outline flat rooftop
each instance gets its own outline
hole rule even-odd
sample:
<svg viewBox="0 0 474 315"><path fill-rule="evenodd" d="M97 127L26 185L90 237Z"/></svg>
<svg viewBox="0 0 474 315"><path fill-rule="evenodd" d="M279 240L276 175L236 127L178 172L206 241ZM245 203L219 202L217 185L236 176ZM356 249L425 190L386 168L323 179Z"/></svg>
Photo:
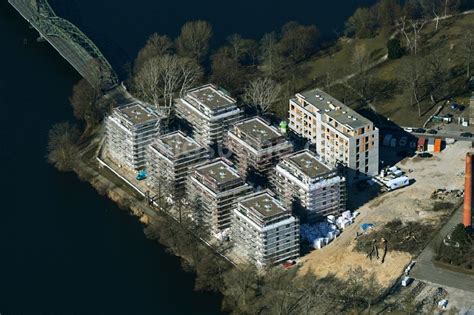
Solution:
<svg viewBox="0 0 474 315"><path fill-rule="evenodd" d="M264 217L271 217L278 214L283 213L288 211L278 203L275 198L274 198L266 192L240 201L241 205L252 211L260 213Z"/></svg>
<svg viewBox="0 0 474 315"><path fill-rule="evenodd" d="M221 185L241 178L235 169L224 162L224 161L220 160L207 165L202 166L197 168L196 171L198 173L202 176L207 177L211 179L219 185Z"/></svg>
<svg viewBox="0 0 474 315"><path fill-rule="evenodd" d="M183 154L184 153L194 151L202 148L195 140L187 136L180 131L175 132L171 133L160 136L158 139L160 141L175 155Z"/></svg>
<svg viewBox="0 0 474 315"><path fill-rule="evenodd" d="M262 142L270 141L277 138L281 137L282 135L277 129L271 126L262 119L258 117L253 118L237 124L235 127L237 129L248 137L255 139Z"/></svg>
<svg viewBox="0 0 474 315"><path fill-rule="evenodd" d="M317 177L330 171L330 169L319 161L314 153L310 151L306 150L305 151L301 151L287 157L287 160L294 166L307 176L313 178Z"/></svg>
<svg viewBox="0 0 474 315"><path fill-rule="evenodd" d="M337 121L338 123L349 126L354 129L357 129L365 126L371 123L371 121L358 113L341 102L328 94L318 89L311 90L297 94L307 101L309 103L313 105L320 110L322 114L325 114L330 117Z"/></svg>
<svg viewBox="0 0 474 315"><path fill-rule="evenodd" d="M130 122L134 125L141 124L151 121L159 119L158 115L155 114L150 110L146 108L142 105L138 103L128 105L115 109L119 112Z"/></svg>
<svg viewBox="0 0 474 315"><path fill-rule="evenodd" d="M232 105L236 104L236 100L229 96L225 92L211 84L209 84L189 91L185 96L192 99L198 103L212 110L215 109Z"/></svg>

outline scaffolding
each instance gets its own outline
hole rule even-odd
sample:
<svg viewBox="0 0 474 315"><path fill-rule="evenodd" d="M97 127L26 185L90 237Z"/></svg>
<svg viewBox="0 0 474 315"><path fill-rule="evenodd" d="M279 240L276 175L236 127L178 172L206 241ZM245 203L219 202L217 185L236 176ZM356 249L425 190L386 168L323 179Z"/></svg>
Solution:
<svg viewBox="0 0 474 315"><path fill-rule="evenodd" d="M300 238L299 231L299 221L296 217L292 216L291 212L275 199L273 194L267 190L243 197L239 199L237 207L234 211L231 233L231 237L234 245L234 250L239 256L244 258L260 267L279 263L299 257Z"/></svg>
<svg viewBox="0 0 474 315"><path fill-rule="evenodd" d="M193 167L207 160L209 155L207 150L191 138L187 136L181 131L178 131L160 136L148 147L148 164L149 182L152 188L158 189L166 188L166 190L174 199L185 196L185 186L187 178Z"/></svg>
<svg viewBox="0 0 474 315"><path fill-rule="evenodd" d="M211 84L208 84L189 91L184 97L177 99L175 109L177 117L187 122L191 127L193 131L193 137L196 141L204 146L209 146L218 144L222 144L224 134L229 127L241 119L242 113L240 109L236 106L236 101L220 89Z"/></svg>
<svg viewBox="0 0 474 315"><path fill-rule="evenodd" d="M305 222L315 222L329 215L337 215L345 211L346 207L346 183L345 178L341 175L339 168L330 168L321 162L319 158L312 152L308 150L304 150L295 153L284 158L275 168L275 176L272 177L272 184L281 202L300 216Z"/></svg>
<svg viewBox="0 0 474 315"><path fill-rule="evenodd" d="M134 170L140 170L146 167L146 163L147 147L152 141L162 130L161 118L150 108L143 104L138 102L134 102L114 109L111 115L106 118L106 152L112 160L120 166L124 166Z"/></svg>
<svg viewBox="0 0 474 315"><path fill-rule="evenodd" d="M223 159L217 159L202 165L197 166L188 180L187 187L187 195L190 201L195 203L193 207L194 209L193 217L195 221L212 235L216 235L230 227L231 222L232 210L236 205L236 199L249 193L253 190L239 175L230 162Z"/></svg>
<svg viewBox="0 0 474 315"><path fill-rule="evenodd" d="M260 117L256 117L237 123L227 134L225 143L227 148L231 150L233 154L233 159L242 177L247 178L251 171L255 171L256 173L268 178L273 174L273 168L283 156L292 152L293 146L278 129L272 126Z"/></svg>

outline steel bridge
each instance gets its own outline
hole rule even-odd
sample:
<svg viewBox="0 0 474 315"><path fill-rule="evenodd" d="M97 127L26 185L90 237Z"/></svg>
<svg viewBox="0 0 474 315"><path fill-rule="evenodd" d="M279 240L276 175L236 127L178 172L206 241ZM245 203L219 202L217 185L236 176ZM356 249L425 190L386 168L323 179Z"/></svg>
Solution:
<svg viewBox="0 0 474 315"><path fill-rule="evenodd" d="M118 83L117 75L108 61L98 48L80 29L70 22L56 15L52 8L46 0L9 0L7 1L39 32L40 36L50 43L60 54L66 60L93 86L99 88L103 91L107 91L115 87Z"/></svg>

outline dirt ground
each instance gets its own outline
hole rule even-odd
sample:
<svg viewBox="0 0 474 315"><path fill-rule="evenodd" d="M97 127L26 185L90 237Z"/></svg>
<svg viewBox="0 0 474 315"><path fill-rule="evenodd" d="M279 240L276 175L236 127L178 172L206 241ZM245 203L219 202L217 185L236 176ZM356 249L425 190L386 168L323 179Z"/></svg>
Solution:
<svg viewBox="0 0 474 315"><path fill-rule="evenodd" d="M321 276L332 273L342 278L351 267L361 267L370 273L374 273L382 286L388 286L399 277L412 258L408 253L389 251L383 264L376 260L370 261L364 253L352 251L355 244L355 237L361 223L373 223L377 227L395 219L399 219L406 222L412 220L427 223L440 224L439 219L446 211L429 211L435 201L431 197L432 192L438 189L463 189L464 180L465 156L471 146L471 142L457 142L448 146L440 153L436 154L431 158L409 157L398 163L399 167L415 180L413 184L395 191L382 194L356 209L360 214L355 223L344 231L341 236L327 246L319 250L314 250L301 258L302 265L301 272L305 273L310 270ZM357 192L362 199L363 192ZM351 188L348 193L356 193Z"/></svg>

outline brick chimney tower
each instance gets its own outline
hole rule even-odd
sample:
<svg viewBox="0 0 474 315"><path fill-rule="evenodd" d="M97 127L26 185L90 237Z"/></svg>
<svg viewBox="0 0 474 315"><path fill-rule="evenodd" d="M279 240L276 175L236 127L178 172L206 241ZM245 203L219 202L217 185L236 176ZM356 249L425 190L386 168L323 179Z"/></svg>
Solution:
<svg viewBox="0 0 474 315"><path fill-rule="evenodd" d="M472 174L472 159L473 155L470 151L466 155L466 164L465 177L464 200L464 206L463 223L466 228L472 227L472 197L473 187L472 183L473 179Z"/></svg>

